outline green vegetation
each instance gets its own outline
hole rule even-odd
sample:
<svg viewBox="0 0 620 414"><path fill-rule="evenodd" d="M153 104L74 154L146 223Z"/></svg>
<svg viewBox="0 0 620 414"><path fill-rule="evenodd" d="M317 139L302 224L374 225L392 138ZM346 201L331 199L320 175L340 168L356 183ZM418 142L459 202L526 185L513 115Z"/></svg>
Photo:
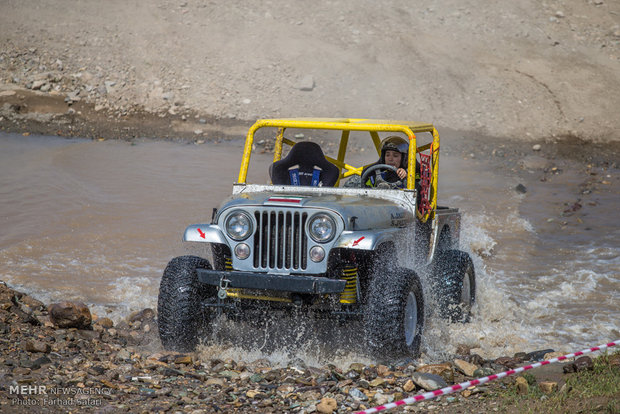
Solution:
<svg viewBox="0 0 620 414"><path fill-rule="evenodd" d="M497 399L498 405L505 412L514 413L588 413L592 412L603 413L620 413L620 351L613 354L604 354L595 359L593 369L570 374L565 374L559 382L559 390L546 394L541 389L535 378L535 373L531 372L524 373L523 377L527 380L529 387L527 394L518 394L516 385L509 386L504 390L492 396Z"/></svg>

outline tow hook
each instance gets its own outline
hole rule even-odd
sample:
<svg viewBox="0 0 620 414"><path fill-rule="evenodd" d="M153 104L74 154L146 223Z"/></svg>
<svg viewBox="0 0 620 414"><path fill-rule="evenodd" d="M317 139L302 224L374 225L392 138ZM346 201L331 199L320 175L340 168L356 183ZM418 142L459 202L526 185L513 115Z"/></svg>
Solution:
<svg viewBox="0 0 620 414"><path fill-rule="evenodd" d="M303 302L303 298L298 294L294 294L291 296L291 300L294 305L298 307L302 306Z"/></svg>
<svg viewBox="0 0 620 414"><path fill-rule="evenodd" d="M220 281L218 289L218 297L221 301L227 298L227 290L229 287L230 280L222 276L220 280Z"/></svg>

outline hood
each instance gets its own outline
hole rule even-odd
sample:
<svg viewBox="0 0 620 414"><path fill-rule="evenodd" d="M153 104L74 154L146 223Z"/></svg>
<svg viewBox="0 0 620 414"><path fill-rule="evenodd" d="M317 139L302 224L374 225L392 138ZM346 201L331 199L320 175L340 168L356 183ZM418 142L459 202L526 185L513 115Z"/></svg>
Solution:
<svg viewBox="0 0 620 414"><path fill-rule="evenodd" d="M395 202L363 195L337 195L333 194L315 195L304 195L264 193L247 193L231 197L223 203L218 211L218 215L231 208L249 206L259 206L276 209L302 209L306 208L319 209L335 212L343 218L345 225L345 230L364 230L397 227L402 227L414 220L413 214Z"/></svg>

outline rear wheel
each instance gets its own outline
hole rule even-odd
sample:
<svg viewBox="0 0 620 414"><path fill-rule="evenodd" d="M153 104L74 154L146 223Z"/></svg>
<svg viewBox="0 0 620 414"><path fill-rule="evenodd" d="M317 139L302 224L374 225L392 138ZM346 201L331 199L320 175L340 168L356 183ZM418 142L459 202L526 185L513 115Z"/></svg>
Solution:
<svg viewBox="0 0 620 414"><path fill-rule="evenodd" d="M184 352L192 351L198 343L200 328L206 328L210 321L205 315L202 305L202 300L216 295L213 287L202 284L198 281L196 268L212 269L210 263L205 259L194 256L181 256L173 259L168 263L161 280L158 301L158 316L159 334L164 349Z"/></svg>
<svg viewBox="0 0 620 414"><path fill-rule="evenodd" d="M448 250L441 253L438 257L435 267L434 273L435 277L433 289L436 293L439 304L439 315L444 318L448 319L452 322L468 322L471 317L471 309L475 301L475 294L476 290L474 265L470 256L465 252L457 250Z"/></svg>
<svg viewBox="0 0 620 414"><path fill-rule="evenodd" d="M369 286L369 291L365 307L364 324L366 339L371 352L376 356L381 357L401 356L406 355L415 357L419 355L422 330L424 322L424 304L421 285L418 276L411 270L403 268L397 268L393 270L383 269L375 272Z"/></svg>

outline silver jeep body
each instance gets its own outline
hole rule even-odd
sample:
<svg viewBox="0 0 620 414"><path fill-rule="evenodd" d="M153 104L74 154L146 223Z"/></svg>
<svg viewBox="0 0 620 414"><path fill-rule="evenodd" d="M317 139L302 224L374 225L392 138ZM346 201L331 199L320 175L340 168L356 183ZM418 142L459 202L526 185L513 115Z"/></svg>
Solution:
<svg viewBox="0 0 620 414"><path fill-rule="evenodd" d="M400 266L412 268L418 266L411 255L416 237L415 214L416 190L404 190L304 187L245 184L236 184L233 189L233 195L221 204L213 224L196 224L186 227L183 241L213 243L226 245L233 253L237 244L249 241L251 255L243 261L232 254L232 270L263 273L320 275L326 272L329 253L333 248L340 248L373 251L382 243L392 242ZM437 229L449 226L453 237L458 236L460 225L460 216L457 209L439 209L440 214L430 224L432 228L430 236L432 240L423 254L424 264L432 261L437 239ZM318 213L325 213L334 218L337 228L335 237L327 243L316 243L307 233L307 221ZM253 232L245 241L236 241L227 234L224 224L228 214L238 210L248 212L253 221ZM320 246L326 250L325 260L314 262L308 257L310 249L315 246Z"/></svg>

